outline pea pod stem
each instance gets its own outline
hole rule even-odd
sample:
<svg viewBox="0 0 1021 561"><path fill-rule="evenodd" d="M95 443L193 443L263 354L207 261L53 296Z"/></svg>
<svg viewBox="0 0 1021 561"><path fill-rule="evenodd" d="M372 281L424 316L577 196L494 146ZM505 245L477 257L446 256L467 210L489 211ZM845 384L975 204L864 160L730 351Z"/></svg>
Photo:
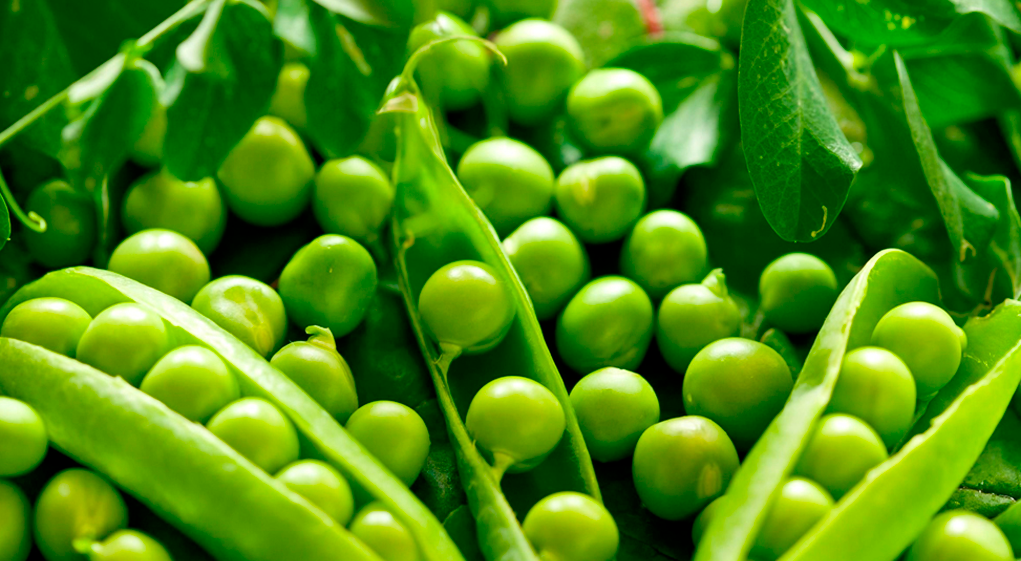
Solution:
<svg viewBox="0 0 1021 561"><path fill-rule="evenodd" d="M506 454L497 452L492 455L494 456L493 463L491 470L493 475L497 482L500 482L506 472L515 462L514 458Z"/></svg>

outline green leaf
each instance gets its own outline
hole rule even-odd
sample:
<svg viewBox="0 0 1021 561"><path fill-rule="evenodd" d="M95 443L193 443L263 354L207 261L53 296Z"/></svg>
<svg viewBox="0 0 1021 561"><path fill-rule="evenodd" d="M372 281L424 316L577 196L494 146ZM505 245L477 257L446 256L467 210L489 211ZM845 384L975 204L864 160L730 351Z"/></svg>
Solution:
<svg viewBox="0 0 1021 561"><path fill-rule="evenodd" d="M409 27L413 22L417 13L415 0L313 0L318 4L337 14L366 25L394 27Z"/></svg>
<svg viewBox="0 0 1021 561"><path fill-rule="evenodd" d="M646 33L645 22L634 0L559 0L551 21L567 29L579 42L586 56L586 62L592 67L601 66L625 50L643 37Z"/></svg>
<svg viewBox="0 0 1021 561"><path fill-rule="evenodd" d="M998 269L1002 270L1009 280L1013 298L1021 298L1021 218L1014 200L1010 180L1001 176L986 177L970 174L964 178L972 190L994 206L998 210L1000 218L992 239L988 246L988 256Z"/></svg>
<svg viewBox="0 0 1021 561"><path fill-rule="evenodd" d="M762 210L773 229L784 239L790 241L814 241L830 228L843 207L850 184L863 163L843 134L827 103L801 31L793 0L750 0L746 12L739 65L738 96L742 136L749 169Z"/></svg>

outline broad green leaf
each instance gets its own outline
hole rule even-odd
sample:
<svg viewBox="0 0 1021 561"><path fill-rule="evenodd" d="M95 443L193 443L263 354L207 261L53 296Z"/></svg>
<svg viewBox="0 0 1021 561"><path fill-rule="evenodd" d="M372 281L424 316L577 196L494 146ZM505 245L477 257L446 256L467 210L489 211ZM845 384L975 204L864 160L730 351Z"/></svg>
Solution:
<svg viewBox="0 0 1021 561"><path fill-rule="evenodd" d="M790 241L814 241L830 228L843 207L850 184L863 163L843 134L827 103L801 31L793 0L751 0L746 11L739 64L738 95L742 137L748 166L762 210L773 229L784 239Z"/></svg>
<svg viewBox="0 0 1021 561"><path fill-rule="evenodd" d="M432 9L423 6L432 3L427 0L376 0L313 0L318 4L337 14L366 25L393 27L409 27L419 16L419 12L428 12Z"/></svg>
<svg viewBox="0 0 1021 561"><path fill-rule="evenodd" d="M1014 199L1010 180L1001 176L986 177L970 174L964 178L973 191L992 204L999 211L1000 219L988 248L988 256L1009 278L1012 290L1012 297L1017 298L1021 297L1021 217Z"/></svg>
<svg viewBox="0 0 1021 561"><path fill-rule="evenodd" d="M598 67L623 52L646 34L645 21L633 0L559 0L552 21L567 29L580 43L586 56L586 62L592 67Z"/></svg>
<svg viewBox="0 0 1021 561"><path fill-rule="evenodd" d="M311 0L279 0L273 23L274 33L288 44L294 47L305 56L313 57L317 55L317 43L310 18L311 8L310 4Z"/></svg>

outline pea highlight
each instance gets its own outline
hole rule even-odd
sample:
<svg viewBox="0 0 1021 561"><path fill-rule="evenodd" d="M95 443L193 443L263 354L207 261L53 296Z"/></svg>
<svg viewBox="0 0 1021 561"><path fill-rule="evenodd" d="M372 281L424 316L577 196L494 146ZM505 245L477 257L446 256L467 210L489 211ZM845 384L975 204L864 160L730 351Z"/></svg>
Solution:
<svg viewBox="0 0 1021 561"><path fill-rule="evenodd" d="M0 336L19 340L40 346L56 353L74 358L80 340L92 320L88 313L75 303L61 298L44 297L28 300L14 307L0 327Z"/></svg>
<svg viewBox="0 0 1021 561"><path fill-rule="evenodd" d="M460 40L434 46L419 59L417 69L420 84L427 97L438 100L444 108L454 110L464 109L478 102L490 79L490 56L485 47L474 41ZM428 43L442 38L460 36L477 37L475 30L465 22L451 13L439 11L432 20L418 25L412 30L408 42L408 52L412 53Z"/></svg>
<svg viewBox="0 0 1021 561"><path fill-rule="evenodd" d="M119 376L137 387L145 375L171 347L171 335L161 317L143 305L131 303L124 303L111 306L96 316L81 337L76 352L77 360L113 376Z"/></svg>
<svg viewBox="0 0 1021 561"><path fill-rule="evenodd" d="M115 249L110 258L108 269L165 293L187 303L191 302L200 289L209 282L211 274L209 265L204 254L192 240L174 231L162 229L149 229L136 233L122 241Z"/></svg>
<svg viewBox="0 0 1021 561"><path fill-rule="evenodd" d="M0 477L14 477L31 472L43 461L48 448L48 439L44 422L37 412L28 404L12 398L0 396Z"/></svg>
<svg viewBox="0 0 1021 561"><path fill-rule="evenodd" d="M412 409L403 404L391 401L375 401L362 406L351 415L346 424L347 431L367 449L385 466L408 486L416 480L424 465L431 445L428 429L420 416Z"/></svg>
<svg viewBox="0 0 1021 561"><path fill-rule="evenodd" d="M127 523L127 508L119 492L105 479L89 470L75 468L62 471L53 477L45 486L37 499L34 516L34 532L36 544L46 561L76 561L83 559L74 546L76 541L94 542L105 538L115 531L125 528Z"/></svg>
<svg viewBox="0 0 1021 561"><path fill-rule="evenodd" d="M660 420L660 408L658 399L651 385L641 375L622 369L610 367L595 371L581 379L571 391L570 396L585 442L593 458L601 462L615 461L631 455L642 433Z"/></svg>
<svg viewBox="0 0 1021 561"><path fill-rule="evenodd" d="M888 456L886 448L878 434L870 427L858 418L844 414L829 414L820 419L795 469L796 473L819 483L837 500L858 484L871 469L885 461Z"/></svg>
<svg viewBox="0 0 1021 561"><path fill-rule="evenodd" d="M359 155L325 162L316 175L313 202L313 211L318 222L325 232L344 235L364 243L376 243L389 216L394 199L395 191L389 180L380 168L368 160Z"/></svg>
<svg viewBox="0 0 1021 561"><path fill-rule="evenodd" d="M268 473L273 475L283 467L297 460L299 456L299 445L297 433L291 421L275 406L264 399L249 397L235 401L216 413L207 425L208 430L249 460Z"/></svg>
<svg viewBox="0 0 1021 561"><path fill-rule="evenodd" d="M164 547L158 542L144 533L133 530L119 530L103 541L91 544L87 551L89 561L172 561L171 557Z"/></svg>
<svg viewBox="0 0 1021 561"><path fill-rule="evenodd" d="M637 222L627 239L621 253L621 269L624 275L634 280L655 300L659 300L675 287L699 280L705 272L707 264L707 249L705 240L697 224L686 215L672 210L657 210L646 215Z"/></svg>
<svg viewBox="0 0 1021 561"><path fill-rule="evenodd" d="M345 527L354 515L354 500L351 488L346 479L330 465L316 460L302 460L289 465L276 475L276 479L282 482L292 491L302 496L314 504L341 525Z"/></svg>
<svg viewBox="0 0 1021 561"><path fill-rule="evenodd" d="M714 341L738 335L742 319L740 310L729 294L722 271L718 269L710 273L702 283L682 285L669 292L660 304L657 316L656 341L665 361L677 372L685 372L698 352Z"/></svg>
<svg viewBox="0 0 1021 561"><path fill-rule="evenodd" d="M158 361L141 382L140 390L160 401L179 414L194 422L205 423L218 411L230 403L240 398L240 390L236 379L224 363L215 353L201 346L184 346L171 351Z"/></svg>
<svg viewBox="0 0 1021 561"><path fill-rule="evenodd" d="M613 155L580 162L567 167L556 180L555 199L557 213L567 226L582 240L589 243L602 243L614 241L623 237L639 218L644 208L646 192L644 182L638 169L627 160Z"/></svg>
<svg viewBox="0 0 1021 561"><path fill-rule="evenodd" d="M411 533L387 510L377 501L365 506L356 516L349 527L351 532L374 551L384 561L417 561L421 559L417 546Z"/></svg>
<svg viewBox="0 0 1021 561"><path fill-rule="evenodd" d="M555 559L559 561L609 561L617 552L619 544L619 531L613 518L603 505L588 495L568 491L551 494L538 502L529 510L522 524L526 536L542 559Z"/></svg>
<svg viewBox="0 0 1021 561"><path fill-rule="evenodd" d="M490 350L501 342L509 330L516 313L510 288L489 265L478 261L465 260L450 263L435 271L423 286L419 295L418 309L426 328L439 344L445 353L455 353L476 354Z"/></svg>
<svg viewBox="0 0 1021 561"><path fill-rule="evenodd" d="M981 515L965 511L953 510L937 515L928 525L908 551L905 561L1011 561L1014 557L1010 544L998 526Z"/></svg>
<svg viewBox="0 0 1021 561"><path fill-rule="evenodd" d="M620 277L611 276L596 279L588 283L571 299L558 320L556 331L556 346L561 357L570 367L579 372L589 372L609 366L633 370L639 365L644 357L652 338L654 315L651 301L641 288L631 280Z"/></svg>
<svg viewBox="0 0 1021 561"><path fill-rule="evenodd" d="M578 138L589 150L599 153L634 153L646 149L663 119L662 101L658 92L651 82L640 74L632 70L620 68L602 68L590 71L570 89L566 103L567 113L572 129Z"/></svg>
<svg viewBox="0 0 1021 561"><path fill-rule="evenodd" d="M287 319L283 301L280 295L272 288L264 283L248 277L237 275L229 275L215 280L204 286L197 294L192 302L193 309L212 321L264 357L268 356L281 345L286 334Z"/></svg>
<svg viewBox="0 0 1021 561"><path fill-rule="evenodd" d="M543 320L553 317L564 307L570 298L591 276L588 256L583 246L568 228L554 218L538 217L525 222L503 241L502 246L526 290L537 318Z"/></svg>
<svg viewBox="0 0 1021 561"><path fill-rule="evenodd" d="M918 398L925 398L939 391L955 374L960 364L963 351L967 343L965 334L953 321L947 312L937 306L924 302L911 302L893 308L880 319L872 335L872 344L889 350L899 357L907 366L915 380Z"/></svg>
<svg viewBox="0 0 1021 561"><path fill-rule="evenodd" d="M47 222L46 232L39 233L27 228L22 235L29 253L35 261L47 268L54 269L83 264L88 260L96 241L97 230L95 204L87 193L75 189L64 180L53 180L32 191L27 198L25 206L27 211L36 213Z"/></svg>
<svg viewBox="0 0 1021 561"><path fill-rule="evenodd" d="M812 255L801 253L791 253L776 259L763 270L759 283L760 305L767 321L784 331L791 333L806 333L820 329L839 293L837 278L832 270L824 261Z"/></svg>
<svg viewBox="0 0 1021 561"><path fill-rule="evenodd" d="M337 351L334 337L328 329L312 326L306 330L310 337L308 341L299 341L288 344L274 355L270 363L286 375L328 412L343 424L358 407L358 399L353 375L347 363Z"/></svg>
<svg viewBox="0 0 1021 561"><path fill-rule="evenodd" d="M31 509L28 499L20 489L12 483L4 480L0 480L0 519L5 522L0 528L0 559L7 561L26 561L31 550L32 541L31 532Z"/></svg>
<svg viewBox="0 0 1021 561"><path fill-rule="evenodd" d="M916 400L916 390L914 380L907 366L892 352L876 347L861 347L846 354L828 406L828 412L849 414L860 418L876 430L887 447L891 448L904 436L913 420Z"/></svg>
<svg viewBox="0 0 1021 561"><path fill-rule="evenodd" d="M174 177L165 169L143 177L131 186L125 197L121 214L123 225L130 235L149 229L162 229L174 231L192 240L204 254L209 255L218 245L225 230L227 213L214 178L206 178L196 182L185 182Z"/></svg>

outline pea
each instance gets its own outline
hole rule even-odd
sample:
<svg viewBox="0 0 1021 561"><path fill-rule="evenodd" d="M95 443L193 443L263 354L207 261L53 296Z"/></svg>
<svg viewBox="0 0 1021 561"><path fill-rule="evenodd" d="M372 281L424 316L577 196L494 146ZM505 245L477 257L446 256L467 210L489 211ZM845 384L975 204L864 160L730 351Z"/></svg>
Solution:
<svg viewBox="0 0 1021 561"><path fill-rule="evenodd" d="M583 246L568 228L554 218L536 217L522 224L502 242L502 246L525 288L538 319L544 320L554 317L564 306L570 298L591 276L588 256Z"/></svg>
<svg viewBox="0 0 1021 561"><path fill-rule="evenodd" d="M28 300L14 307L0 327L0 336L24 341L73 358L80 340L92 319L86 311L76 304L65 299L48 297Z"/></svg>
<svg viewBox="0 0 1021 561"><path fill-rule="evenodd" d="M621 255L621 272L636 282L655 300L661 299L672 289L682 284L695 282L704 276L707 264L707 249L705 240L698 226L687 216L674 210L658 210L645 215L635 225L624 245Z"/></svg>
<svg viewBox="0 0 1021 561"><path fill-rule="evenodd" d="M614 156L607 156L591 160L582 161L567 167L558 177L555 187L555 202L559 216L581 240L590 243L602 243L614 241L624 236L640 217L645 205L645 186L641 175L636 167L625 159Z"/></svg>
<svg viewBox="0 0 1021 561"><path fill-rule="evenodd" d="M868 471L885 461L888 456L886 448L878 434L864 422L857 418L846 414L830 414L823 417L818 423L795 469L796 473L817 482L830 492L832 496L838 500L862 480Z"/></svg>
<svg viewBox="0 0 1021 561"><path fill-rule="evenodd" d="M719 510L727 499L726 495L722 495L705 506L694 520L692 526L692 536L693 544L698 545L709 526Z"/></svg>
<svg viewBox="0 0 1021 561"><path fill-rule="evenodd" d="M14 477L28 473L35 469L45 457L48 447L47 433L43 420L31 406L16 399L0 396L0 477Z"/></svg>
<svg viewBox="0 0 1021 561"><path fill-rule="evenodd" d="M313 161L297 133L282 120L276 117L266 116L257 120L251 129L233 149L219 169L217 175L224 187L228 207L243 220L259 226L274 226L286 223L297 217L305 208L309 200L310 188L315 172Z"/></svg>
<svg viewBox="0 0 1021 561"><path fill-rule="evenodd" d="M503 26L527 18L551 19L555 8L557 4L557 0L485 0L490 9L491 16L498 26Z"/></svg>
<svg viewBox="0 0 1021 561"><path fill-rule="evenodd" d="M116 247L110 258L108 269L165 293L187 303L192 301L200 289L209 282L211 274L209 264L199 247L190 239L174 231L162 229L149 229L134 234L123 241Z"/></svg>
<svg viewBox="0 0 1021 561"><path fill-rule="evenodd" d="M663 119L662 101L658 92L651 82L640 74L632 70L620 68L602 68L590 71L570 89L566 103L567 113L571 127L579 141L590 151L598 153L638 153L646 149Z"/></svg>
<svg viewBox="0 0 1021 561"><path fill-rule="evenodd" d="M282 67L278 77L276 88L270 103L269 114L284 120L292 126L300 130L305 128L307 124L307 111L304 97L306 88L310 75L309 67L300 62L289 62Z"/></svg>
<svg viewBox="0 0 1021 561"><path fill-rule="evenodd" d="M325 232L344 235L364 243L374 243L379 239L380 233L389 217L395 194L394 188L382 170L370 161L357 155L348 158L331 160L323 164L316 176L313 203L313 210L318 222Z"/></svg>
<svg viewBox="0 0 1021 561"><path fill-rule="evenodd" d="M1014 555L1007 539L997 525L980 515L966 511L952 510L937 515L928 525L908 551L906 561L1009 561L1014 559Z"/></svg>
<svg viewBox="0 0 1021 561"><path fill-rule="evenodd" d="M457 166L457 176L465 190L484 213L500 236L505 236L527 220L548 213L551 207L554 185L554 176L552 168L542 155L526 144L506 137L497 137L483 140L472 145L463 155Z"/></svg>
<svg viewBox="0 0 1021 561"><path fill-rule="evenodd" d="M369 252L357 242L345 236L328 234L317 238L297 252L285 267L279 279L279 291L291 322L302 329L315 325L327 328L338 338L349 333L362 321L375 294L377 283L377 269Z"/></svg>
<svg viewBox="0 0 1021 561"><path fill-rule="evenodd" d="M282 344L287 331L287 318L282 298L276 291L264 283L248 277L237 275L230 275L214 280L201 289L192 302L193 309L212 321L263 356L268 356Z"/></svg>
<svg viewBox="0 0 1021 561"><path fill-rule="evenodd" d="M131 150L131 156L134 161L143 166L156 167L162 159L164 143L167 127L167 112L165 107L157 100L153 106L152 111L141 136L136 141Z"/></svg>
<svg viewBox="0 0 1021 561"><path fill-rule="evenodd" d="M140 390L160 401L179 414L194 422L205 423L218 411L231 402L241 398L238 382L222 360L213 352L201 346L183 346L172 351L159 360L142 381Z"/></svg>
<svg viewBox="0 0 1021 561"><path fill-rule="evenodd" d="M27 229L22 234L29 253L35 261L44 267L54 269L80 265L88 260L96 241L97 230L96 209L91 197L86 193L76 190L63 180L53 180L32 191L26 201L25 207L27 211L36 213L46 221L47 227L45 232L40 233Z"/></svg>
<svg viewBox="0 0 1021 561"><path fill-rule="evenodd" d="M609 462L624 458L632 454L639 438L646 429L659 421L660 417L659 401L651 385L641 375L622 369L610 367L592 372L580 380L571 391L570 396L585 442L592 457L601 462Z"/></svg>
<svg viewBox="0 0 1021 561"><path fill-rule="evenodd" d="M413 537L409 531L388 511L379 502L374 502L367 505L356 515L349 528L352 533L367 545L384 561L419 561L421 557Z"/></svg>
<svg viewBox="0 0 1021 561"><path fill-rule="evenodd" d="M827 411L837 413L845 413L858 417L874 428L888 448L893 447L904 435L912 423L916 400L916 390L914 381L908 368L894 353L878 347L861 347L846 354Z"/></svg>
<svg viewBox="0 0 1021 561"><path fill-rule="evenodd" d="M161 544L144 533L134 530L118 530L103 541L92 544L88 551L88 561L172 561L171 556Z"/></svg>
<svg viewBox="0 0 1021 561"><path fill-rule="evenodd" d="M42 490L36 502L34 524L36 544L46 561L77 561L83 558L75 549L75 542L92 542L103 539L115 531L126 527L128 514L126 506L119 492L105 479L89 470L75 468L65 470L54 476Z"/></svg>
<svg viewBox="0 0 1021 561"><path fill-rule="evenodd" d="M143 230L157 228L175 231L192 240L207 256L217 247L225 230L227 215L220 193L214 179L206 178L196 182L185 182L173 177L166 169L146 175L132 185L126 195L122 209L122 223L129 234L134 234Z"/></svg>
<svg viewBox="0 0 1021 561"><path fill-rule="evenodd" d="M828 492L815 482L799 477L794 477L786 482L781 489L780 494L772 504L760 530L752 551L754 558L766 561L772 561L779 558L832 509L834 502Z"/></svg>
<svg viewBox="0 0 1021 561"><path fill-rule="evenodd" d="M872 344L892 351L906 364L914 378L919 399L925 399L940 390L953 376L960 364L962 353L968 343L965 334L953 321L947 312L935 305L923 302L911 302L893 308L881 318L872 334Z"/></svg>
<svg viewBox="0 0 1021 561"><path fill-rule="evenodd" d="M738 335L742 318L740 310L728 293L723 274L718 270L710 274L702 283L682 285L670 291L660 304L657 316L656 340L664 359L676 372L685 372L698 352L714 341Z"/></svg>
<svg viewBox="0 0 1021 561"><path fill-rule="evenodd" d="M289 465L277 474L276 478L282 482L292 491L302 496L314 504L341 525L345 527L354 515L354 500L351 488L346 479L331 466L316 460L302 460Z"/></svg>
<svg viewBox="0 0 1021 561"><path fill-rule="evenodd" d="M238 452L268 473L273 475L285 466L297 460L299 456L299 443L296 429L288 418L273 404L261 398L248 397L233 402L214 415L207 425L208 430Z"/></svg>
<svg viewBox="0 0 1021 561"><path fill-rule="evenodd" d="M329 330L313 326L307 330L312 337L306 342L301 341L288 344L274 355L270 363L286 375L340 422L345 423L358 407L358 399L353 375L347 363L337 351L334 337Z"/></svg>
<svg viewBox="0 0 1021 561"><path fill-rule="evenodd" d="M770 263L763 271L759 282L760 304L767 321L782 330L791 333L807 333L820 328L838 296L839 291L836 277L832 269L824 261L812 255L801 253L792 253L783 256Z"/></svg>
<svg viewBox="0 0 1021 561"><path fill-rule="evenodd" d="M567 91L585 72L584 54L579 43L568 31L556 24L539 19L525 19L507 27L495 37L494 42L507 59L506 65L499 69L500 82L506 99L508 115L513 120L523 125L536 125L552 117L560 108Z"/></svg>
<svg viewBox="0 0 1021 561"><path fill-rule="evenodd" d="M5 521L0 526L0 559L7 561L26 561L30 552L32 543L31 528L29 521L31 514L30 504L23 492L11 482L0 480L0 520Z"/></svg>
<svg viewBox="0 0 1021 561"><path fill-rule="evenodd" d="M456 110L464 109L477 103L489 83L490 73L490 57L486 48L474 41L456 41L432 47L418 62L417 72L422 89L431 99L437 99L445 109ZM408 40L408 52L412 53L429 42L448 37L459 36L477 37L478 35L470 25L451 13L438 11L433 19L413 28Z"/></svg>
<svg viewBox="0 0 1021 561"><path fill-rule="evenodd" d="M710 343L694 357L685 375L682 387L685 409L689 414L707 416L725 429L739 450L748 450L758 439L772 420L782 409L793 387L791 372L785 361L775 350L759 342L740 338L727 338Z"/></svg>
<svg viewBox="0 0 1021 561"><path fill-rule="evenodd" d="M418 308L425 327L438 342L445 352L456 350L468 354L476 354L490 350L501 342L509 330L516 314L510 289L506 282L498 278L495 271L487 264L477 261L464 260L450 263L435 271L426 282L419 295Z"/></svg>
<svg viewBox="0 0 1021 561"><path fill-rule="evenodd" d="M479 447L493 456L494 465L498 475L502 475L503 471L520 472L534 468L551 453L560 441L566 426L565 414L560 403L550 390L537 382L524 377L508 376L490 381L479 390L472 400L466 416L466 428Z"/></svg>
<svg viewBox="0 0 1021 561"><path fill-rule="evenodd" d="M603 505L591 497L582 493L567 491L549 495L538 502L530 509L523 522L523 531L542 559L555 559L559 561L608 561L615 557L619 544L619 531L613 518Z"/></svg>
<svg viewBox="0 0 1021 561"><path fill-rule="evenodd" d="M669 520L679 520L691 516L724 492L738 467L738 457L734 445L721 427L705 417L690 415L657 423L646 430L638 440L633 459L633 478L637 493L645 506L656 516Z"/></svg>
<svg viewBox="0 0 1021 561"><path fill-rule="evenodd" d="M171 347L171 335L161 317L143 305L132 303L122 303L109 307L94 318L79 341L76 354L78 360L108 374L121 377L133 385L138 386L144 376Z"/></svg>
<svg viewBox="0 0 1021 561"><path fill-rule="evenodd" d="M651 301L641 288L632 281L621 277L609 276L595 279L584 286L570 301L558 319L555 338L557 349L561 357L570 367L579 372L590 372L600 368L611 366L631 370L636 369L644 357L652 338L654 313Z"/></svg>
<svg viewBox="0 0 1021 561"><path fill-rule="evenodd" d="M428 429L423 420L414 410L402 404L391 401L375 401L362 406L351 415L346 424L346 430L395 475L409 486L416 480L423 467L431 445Z"/></svg>

